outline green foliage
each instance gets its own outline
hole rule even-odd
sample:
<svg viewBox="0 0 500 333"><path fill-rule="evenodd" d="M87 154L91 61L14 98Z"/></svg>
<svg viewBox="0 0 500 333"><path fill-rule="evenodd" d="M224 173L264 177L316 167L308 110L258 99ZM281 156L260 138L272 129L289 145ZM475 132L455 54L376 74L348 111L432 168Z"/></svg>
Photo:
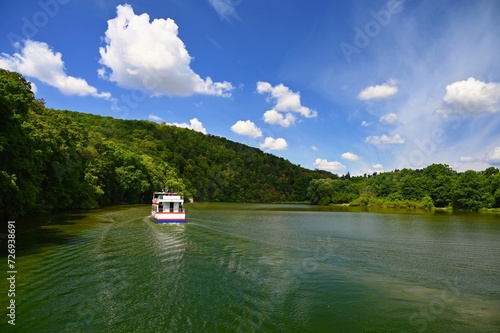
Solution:
<svg viewBox="0 0 500 333"><path fill-rule="evenodd" d="M452 170L448 165L440 164L433 164L421 170L414 170L406 169L378 174L368 177L351 177L340 180L330 179L320 179L311 181L308 188L308 197L311 203L323 205L343 203L347 203L351 206L372 206L406 208L416 208L431 209L437 207L451 207L456 210L476 211L483 208L493 208L500 207L500 172L497 168L491 167L482 172L470 171L459 174Z"/></svg>
<svg viewBox="0 0 500 333"><path fill-rule="evenodd" d="M20 74L8 71L0 68L0 124L4 126L10 122L8 121L14 118L21 118L26 115L30 107L34 100L34 95L31 90L31 84Z"/></svg>
<svg viewBox="0 0 500 333"><path fill-rule="evenodd" d="M20 214L25 213L26 208L36 204L39 192L39 186L43 179L41 157L43 152L39 143L34 140L31 128L24 126L24 122L28 119L29 108L36 104L33 94L30 89L30 84L19 74L0 69L0 159L1 163L0 170L0 215L5 214L6 207Z"/></svg>
<svg viewBox="0 0 500 333"><path fill-rule="evenodd" d="M422 173L424 189L427 189L427 193L431 198L436 208L437 207L446 207L450 205L452 201L453 190L456 185L456 183L458 176L449 166L441 164L434 164L425 168Z"/></svg>
<svg viewBox="0 0 500 333"><path fill-rule="evenodd" d="M331 204L337 204L348 203L359 197L359 190L357 185L347 179L335 179L327 178L325 179L316 179L311 181L307 192L308 198L312 204L326 205Z"/></svg>
<svg viewBox="0 0 500 333"><path fill-rule="evenodd" d="M495 206L495 194L498 190L498 185L496 177L492 183L489 178L494 178L494 174L489 176L487 172L477 172L469 170L460 175L458 179L457 184L453 192L452 205L454 209L473 211L477 211L482 208L490 208Z"/></svg>

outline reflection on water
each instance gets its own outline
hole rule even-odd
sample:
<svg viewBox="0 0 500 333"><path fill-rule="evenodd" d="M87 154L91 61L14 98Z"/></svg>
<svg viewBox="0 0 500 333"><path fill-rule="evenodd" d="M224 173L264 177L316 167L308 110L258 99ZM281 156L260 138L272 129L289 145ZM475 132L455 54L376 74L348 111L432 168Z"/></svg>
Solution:
<svg viewBox="0 0 500 333"><path fill-rule="evenodd" d="M351 212L347 208L315 207L300 205L205 204L188 204L188 224L158 225L147 219L148 206L124 206L56 217L44 226L19 235L18 279L16 289L16 330L24 332L97 332L101 331L146 332L443 332L498 332L500 327L500 222L499 215L475 214L449 214L388 210ZM14 331L3 320L0 328L3 332ZM0 288L7 290L6 281L1 281Z"/></svg>

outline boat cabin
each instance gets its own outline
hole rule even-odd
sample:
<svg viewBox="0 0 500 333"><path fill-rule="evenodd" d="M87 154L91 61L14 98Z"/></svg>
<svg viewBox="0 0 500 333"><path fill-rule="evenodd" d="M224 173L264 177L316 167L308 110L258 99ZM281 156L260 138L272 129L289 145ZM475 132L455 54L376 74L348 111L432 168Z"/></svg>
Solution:
<svg viewBox="0 0 500 333"><path fill-rule="evenodd" d="M152 208L154 212L163 213L169 212L171 213L184 212L184 208L183 204L184 200L182 196L174 192L154 192L153 195L152 204L153 204Z"/></svg>

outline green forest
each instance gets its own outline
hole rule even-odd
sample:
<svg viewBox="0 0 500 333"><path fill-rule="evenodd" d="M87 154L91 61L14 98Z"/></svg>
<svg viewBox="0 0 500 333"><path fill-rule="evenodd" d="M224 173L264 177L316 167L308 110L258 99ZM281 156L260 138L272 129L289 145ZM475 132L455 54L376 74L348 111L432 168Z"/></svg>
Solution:
<svg viewBox="0 0 500 333"><path fill-rule="evenodd" d="M423 169L405 169L359 177L351 177L347 174L342 177L312 180L308 189L308 198L312 204L324 205L349 203L350 206L372 206L406 208L421 208L425 209L440 208L450 208L455 210L476 211L481 209L496 208L500 207L500 176L499 169L492 167L480 172L469 170L462 173L458 173L445 164L433 164Z"/></svg>
<svg viewBox="0 0 500 333"><path fill-rule="evenodd" d="M321 205L336 204L425 208L446 207L461 210L475 210L500 207L500 171L493 166L481 172L467 171L459 174L446 165L435 164L419 170L406 169L376 174L351 177L348 173L341 177L325 171L307 169L263 151L219 137L204 134L191 130L143 120L123 120L72 111L50 109L32 93L30 83L20 74L0 69L0 217L13 218L36 212L51 212L60 210L96 208L114 204L150 202L151 192L166 188L198 201L255 202L308 202Z"/></svg>

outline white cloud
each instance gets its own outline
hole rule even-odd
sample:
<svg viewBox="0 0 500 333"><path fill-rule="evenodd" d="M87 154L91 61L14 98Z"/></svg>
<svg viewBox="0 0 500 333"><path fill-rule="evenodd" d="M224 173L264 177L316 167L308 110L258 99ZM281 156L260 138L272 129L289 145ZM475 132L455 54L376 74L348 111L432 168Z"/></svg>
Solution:
<svg viewBox="0 0 500 333"><path fill-rule="evenodd" d="M275 139L271 137L267 137L263 143L259 143L259 147L271 150L285 150L289 147L285 139L281 138L279 138Z"/></svg>
<svg viewBox="0 0 500 333"><path fill-rule="evenodd" d="M371 124L366 121L362 121L361 124L362 127L367 127Z"/></svg>
<svg viewBox="0 0 500 333"><path fill-rule="evenodd" d="M460 162L468 163L475 162L477 159L471 156L461 156L459 159Z"/></svg>
<svg viewBox="0 0 500 333"><path fill-rule="evenodd" d="M187 128L195 131L200 132L204 134L207 134L207 130L203 127L202 121L201 123L197 118L192 118L194 119L190 119L190 123L189 124L185 123L175 123L171 124L171 125L183 128Z"/></svg>
<svg viewBox="0 0 500 333"><path fill-rule="evenodd" d="M487 153L486 161L491 164L496 165L500 165L500 146L498 146L494 148L493 151L488 154Z"/></svg>
<svg viewBox="0 0 500 333"><path fill-rule="evenodd" d="M381 85L370 86L362 90L358 95L358 99L363 100L379 99L383 99L388 98L396 94L398 91L395 80L389 80L388 82Z"/></svg>
<svg viewBox="0 0 500 333"><path fill-rule="evenodd" d="M235 0L208 0L210 4L215 10L221 19L230 22L231 18L238 18L238 16L235 9Z"/></svg>
<svg viewBox="0 0 500 333"><path fill-rule="evenodd" d="M155 19L151 22L148 14L135 15L131 5L117 5L117 17L108 21L108 28L105 34L105 46L98 49L101 56L99 62L104 66L99 71L100 77L105 77L124 88L143 90L153 96L166 95L189 96L195 94L203 94L230 97L233 86L228 82L213 82L209 76L204 80L190 68L191 58L183 42L178 36L178 25L171 19ZM106 72L110 69L111 73Z"/></svg>
<svg viewBox="0 0 500 333"><path fill-rule="evenodd" d="M311 145L311 149L315 151L319 150L318 149L317 147L313 145L312 147Z"/></svg>
<svg viewBox="0 0 500 333"><path fill-rule="evenodd" d="M148 118L150 118L148 119L156 122L160 122L164 120L160 117L156 115L152 114L150 114Z"/></svg>
<svg viewBox="0 0 500 333"><path fill-rule="evenodd" d="M397 115L393 113L388 113L390 114L386 114L380 117L379 120L381 123L388 124L394 124L396 123L398 119Z"/></svg>
<svg viewBox="0 0 500 333"><path fill-rule="evenodd" d="M31 84L31 90L36 96L38 89L38 87L34 84L36 83L30 82Z"/></svg>
<svg viewBox="0 0 500 333"><path fill-rule="evenodd" d="M12 71L18 72L26 76L35 78L47 84L56 88L66 95L91 96L99 98L112 99L110 92L100 92L94 87L88 84L85 79L70 76L66 74L61 52L54 52L46 43L29 40L25 40L23 45L17 43L14 47L20 51L12 56L3 53L0 57L0 67Z"/></svg>
<svg viewBox="0 0 500 333"><path fill-rule="evenodd" d="M399 135L401 134L395 134L391 137L386 135L378 136L368 136L365 140L365 142L372 144L378 145L379 144L401 144L405 143L405 140Z"/></svg>
<svg viewBox="0 0 500 333"><path fill-rule="evenodd" d="M306 117L317 117L317 112L307 107L301 105L300 97L300 93L296 93L291 90L287 87L282 84L279 84L274 87L270 84L266 82L257 82L257 92L261 94L267 93L271 93L271 98L276 101L275 107L272 109L283 112L288 111L297 112Z"/></svg>
<svg viewBox="0 0 500 333"><path fill-rule="evenodd" d="M461 113L476 114L486 112L494 113L500 111L500 83L490 82L492 83L487 83L478 80L470 76L467 80L459 81L453 83L446 86L446 93L443 99L443 103L442 107L436 110L437 113L445 115L453 113Z"/></svg>
<svg viewBox="0 0 500 333"><path fill-rule="evenodd" d="M264 113L263 118L266 123L279 125L283 127L288 128L289 126L294 124L296 119L294 115L290 113L286 113L285 117L280 113L275 110L269 110Z"/></svg>
<svg viewBox="0 0 500 333"><path fill-rule="evenodd" d="M313 164L317 169L329 171L335 171L343 169L347 168L344 165L337 161L328 161L325 159L317 158Z"/></svg>
<svg viewBox="0 0 500 333"><path fill-rule="evenodd" d="M168 125L183 128L185 128L200 132L204 134L207 134L207 130L203 127L202 121L201 123L197 118L191 118L188 125L188 123L168 123ZM164 119L154 114L150 114L148 118L153 121L158 122L162 122L165 120Z"/></svg>
<svg viewBox="0 0 500 333"><path fill-rule="evenodd" d="M359 160L359 156L355 154L350 152L346 152L341 155L342 158L351 161L355 161Z"/></svg>
<svg viewBox="0 0 500 333"><path fill-rule="evenodd" d="M374 164L373 166L372 164L372 169L369 169L364 172L368 174L378 173L382 173L384 172L384 168L382 164Z"/></svg>
<svg viewBox="0 0 500 333"><path fill-rule="evenodd" d="M242 135L249 136L255 138L260 137L262 136L262 132L252 121L248 120L244 121L240 120L235 123L235 124L231 126L231 130L236 133Z"/></svg>
<svg viewBox="0 0 500 333"><path fill-rule="evenodd" d="M275 102L273 109L268 111L264 114L264 119L267 123L278 124L284 127L288 127L294 123L295 117L289 112L296 112L307 118L315 117L317 116L317 112L301 104L300 93L295 93L287 87L282 84L279 84L273 87L270 83L258 81L256 91L261 94L268 94L271 96L266 100ZM288 112L285 117L284 117L277 112Z"/></svg>

